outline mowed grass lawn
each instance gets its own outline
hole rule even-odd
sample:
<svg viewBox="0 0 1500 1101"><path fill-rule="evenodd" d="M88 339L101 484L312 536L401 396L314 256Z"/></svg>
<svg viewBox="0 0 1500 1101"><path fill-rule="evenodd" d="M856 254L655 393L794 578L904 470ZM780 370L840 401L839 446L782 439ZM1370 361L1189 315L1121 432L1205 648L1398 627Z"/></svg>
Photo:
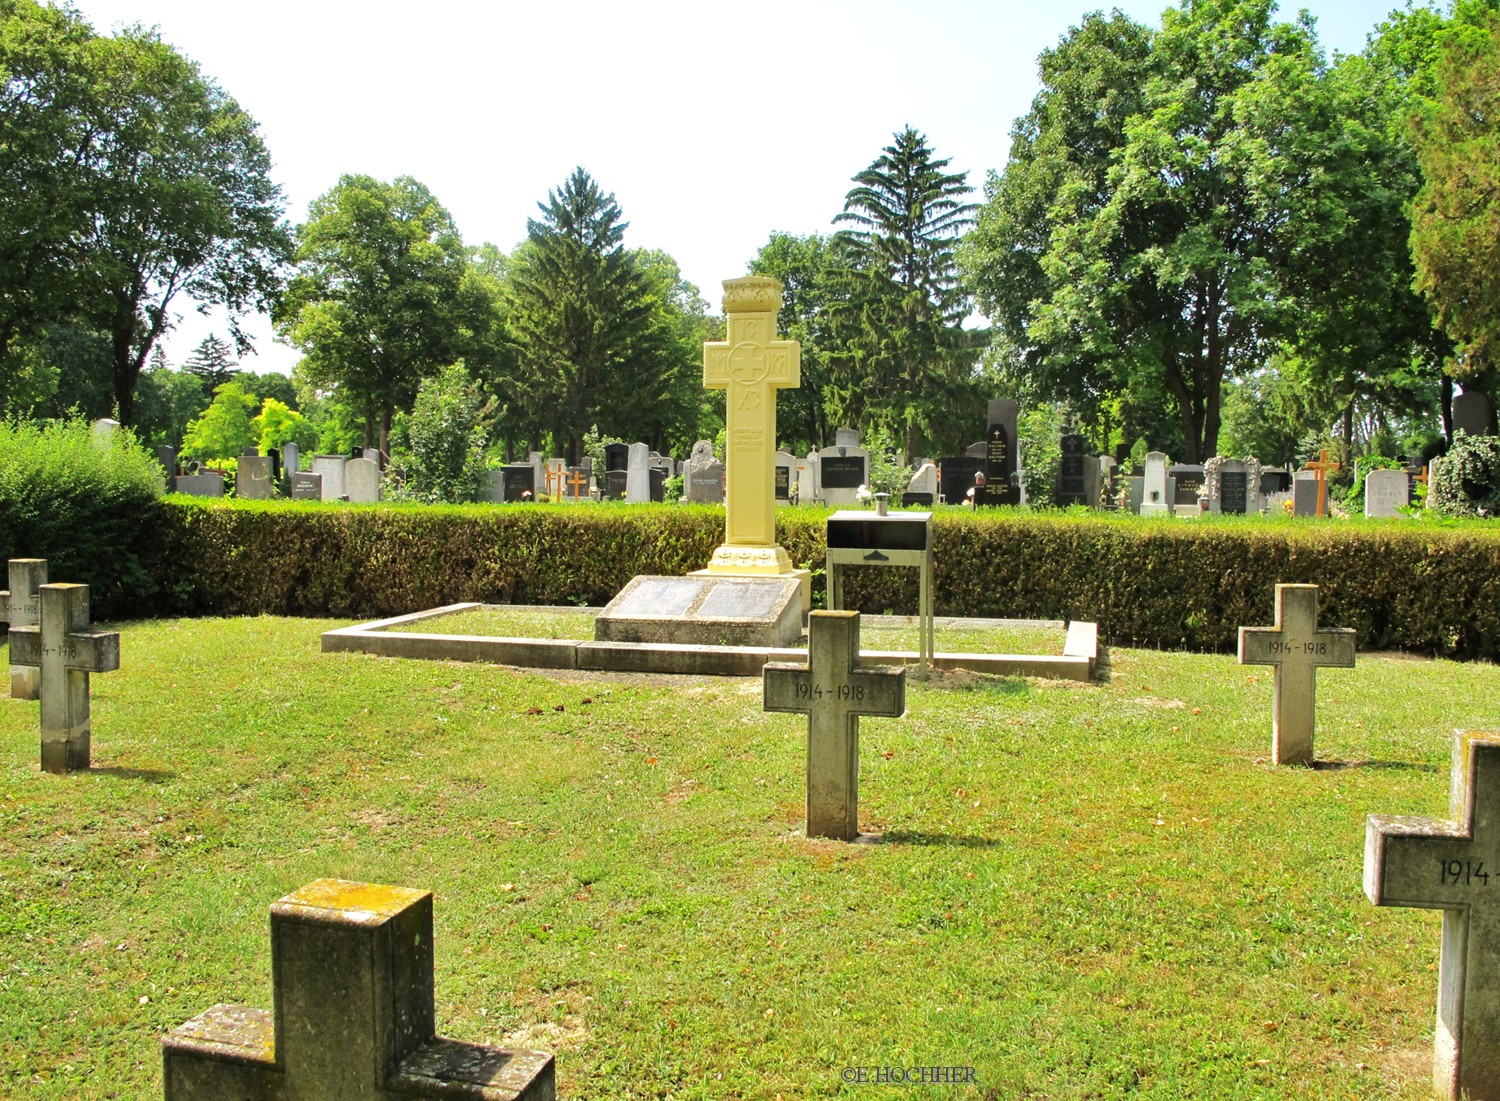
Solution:
<svg viewBox="0 0 1500 1101"><path fill-rule="evenodd" d="M0 698L0 1089L5 1098L160 1098L159 1035L220 1000L270 1007L267 905L323 875L434 890L439 1031L459 1039L553 1049L563 1098L789 1099L837 1097L1418 1099L1428 1097L1440 914L1369 906L1359 888L1367 813L1446 814L1452 728L1499 726L1500 668L1364 654L1357 668L1320 673L1318 769L1269 766L1271 671L1237 666L1232 656L1112 650L1104 680L1093 685L955 675L909 685L906 718L862 722L861 817L885 842L852 846L801 837L805 722L762 712L759 680L602 676L320 653L326 621L253 618L122 624L123 669L93 678L95 771L63 779L38 772L38 704ZM974 1086L873 1086L845 1082L845 1067L973 1066Z"/></svg>

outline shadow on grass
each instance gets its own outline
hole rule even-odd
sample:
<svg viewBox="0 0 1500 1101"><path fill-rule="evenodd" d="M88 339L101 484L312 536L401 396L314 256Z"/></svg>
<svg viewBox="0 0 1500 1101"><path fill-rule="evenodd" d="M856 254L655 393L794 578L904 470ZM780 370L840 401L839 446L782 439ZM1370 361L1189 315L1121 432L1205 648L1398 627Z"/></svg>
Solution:
<svg viewBox="0 0 1500 1101"><path fill-rule="evenodd" d="M1337 771L1349 769L1371 769L1412 771L1435 773L1446 770L1446 766L1403 761L1367 760L1348 761L1338 760L1315 760L1309 767L1316 771Z"/></svg>
<svg viewBox="0 0 1500 1101"><path fill-rule="evenodd" d="M171 771L150 769L140 769L115 766L107 767L91 767L87 770L90 774L111 776L116 778L140 780L152 784L163 783L177 779L177 774Z"/></svg>
<svg viewBox="0 0 1500 1101"><path fill-rule="evenodd" d="M979 848L996 848L1008 843L1001 839L977 837L966 835L936 834L910 830L891 830L882 834L879 839L879 843L887 845L901 845Z"/></svg>

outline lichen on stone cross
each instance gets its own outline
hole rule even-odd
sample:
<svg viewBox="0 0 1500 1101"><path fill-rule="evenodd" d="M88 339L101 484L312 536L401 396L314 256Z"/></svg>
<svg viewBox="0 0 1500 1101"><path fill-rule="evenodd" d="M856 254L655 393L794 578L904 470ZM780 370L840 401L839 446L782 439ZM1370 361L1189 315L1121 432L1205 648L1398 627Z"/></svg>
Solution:
<svg viewBox="0 0 1500 1101"><path fill-rule="evenodd" d="M1275 627L1240 627L1239 632L1238 663L1274 665L1272 758L1275 765L1313 762L1317 667L1354 667L1357 633L1349 628L1318 629L1318 586L1303 584L1278 584L1275 593Z"/></svg>
<svg viewBox="0 0 1500 1101"><path fill-rule="evenodd" d="M781 283L769 278L750 276L725 281L723 303L728 321L727 341L704 344L704 387L726 390L726 542L715 551L707 572L748 575L794 573L788 554L775 541L774 457L776 450L776 391L800 386L800 345L795 341L775 339L775 321L781 302Z"/></svg>
<svg viewBox="0 0 1500 1101"><path fill-rule="evenodd" d="M1433 1082L1438 1096L1449 1101L1500 1101L1500 736L1459 731L1454 738L1449 821L1415 817L1370 815L1367 822L1364 882L1365 893L1374 905L1429 908L1443 910Z"/></svg>
<svg viewBox="0 0 1500 1101"><path fill-rule="evenodd" d="M40 586L40 626L10 628L9 636L11 664L38 667L41 729L41 764L44 771L60 774L90 767L90 716L89 673L119 669L119 633L89 630L89 586L77 584L49 584Z"/></svg>
<svg viewBox="0 0 1500 1101"><path fill-rule="evenodd" d="M40 610L39 587L47 582L47 561L43 559L10 559L8 563L8 590L0 592L0 618L10 627L36 626L39 622ZM37 668L12 664L10 671L10 693L13 699L34 700L39 699L39 672Z"/></svg>
<svg viewBox="0 0 1500 1101"><path fill-rule="evenodd" d="M763 709L769 712L808 714L806 836L851 841L858 837L858 716L898 717L905 713L906 667L859 666L859 613L854 611L815 611L809 615L809 663L768 663L763 670Z"/></svg>
<svg viewBox="0 0 1500 1101"><path fill-rule="evenodd" d="M319 879L271 906L273 1010L218 1004L162 1037L165 1101L201 1101L273 1097L294 1101L386 1101L463 1097L496 1101L554 1101L555 1071L553 1057L545 1052L504 1050L435 1036L432 894L417 889Z"/></svg>

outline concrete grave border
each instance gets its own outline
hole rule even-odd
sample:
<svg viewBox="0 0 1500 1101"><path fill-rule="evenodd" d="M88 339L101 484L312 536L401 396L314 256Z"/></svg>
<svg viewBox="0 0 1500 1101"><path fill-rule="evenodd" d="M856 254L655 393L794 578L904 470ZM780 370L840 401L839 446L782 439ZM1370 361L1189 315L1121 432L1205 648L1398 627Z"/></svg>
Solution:
<svg viewBox="0 0 1500 1101"><path fill-rule="evenodd" d="M361 652L392 657L486 662L523 667L599 671L759 677L768 662L807 661L807 648L628 643L397 631L391 629L489 608L526 612L596 614L602 609L524 605L490 605L466 602L330 630L321 636L321 652ZM932 660L934 668L1013 676L1030 676L1086 682L1092 679L1098 655L1097 623L1082 621L1069 622L1061 655L1029 655L937 652ZM937 618L935 627L987 627L1018 626L1064 628L1062 621ZM861 659L873 663L918 663L917 652L864 650ZM916 626L916 616L865 616L866 627Z"/></svg>

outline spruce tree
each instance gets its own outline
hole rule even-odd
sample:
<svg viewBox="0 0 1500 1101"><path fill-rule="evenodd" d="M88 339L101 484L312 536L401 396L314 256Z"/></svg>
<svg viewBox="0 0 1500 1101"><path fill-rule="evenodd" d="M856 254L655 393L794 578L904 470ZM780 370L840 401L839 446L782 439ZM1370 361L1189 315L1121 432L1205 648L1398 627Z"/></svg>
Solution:
<svg viewBox="0 0 1500 1101"><path fill-rule="evenodd" d="M902 444L908 462L927 445L959 443L946 438L942 424L953 422L952 409L971 390L978 345L960 325L971 309L969 297L959 284L954 249L962 232L972 224L976 205L962 201L970 192L963 173L947 173L948 159L935 159L924 136L908 126L874 163L853 178L857 186L847 193L844 209L833 221L848 226L833 237L843 299L830 312L835 341L833 398L836 411L845 419L888 429Z"/></svg>
<svg viewBox="0 0 1500 1101"><path fill-rule="evenodd" d="M210 333L194 349L184 363L183 370L202 380L205 393L211 395L222 385L230 381L238 365L231 348L227 343L219 339L215 333Z"/></svg>

